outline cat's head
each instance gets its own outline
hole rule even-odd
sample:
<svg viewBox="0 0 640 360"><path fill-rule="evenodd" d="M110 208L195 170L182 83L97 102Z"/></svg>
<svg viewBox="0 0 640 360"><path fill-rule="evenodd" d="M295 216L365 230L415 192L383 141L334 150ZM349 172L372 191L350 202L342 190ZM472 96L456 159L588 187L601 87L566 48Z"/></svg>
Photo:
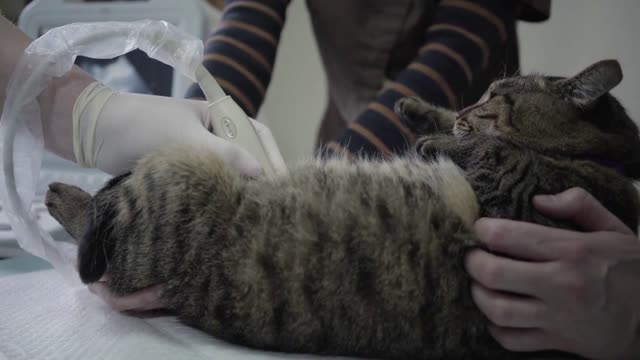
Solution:
<svg viewBox="0 0 640 360"><path fill-rule="evenodd" d="M471 136L475 133L483 133L542 153L615 164L629 177L640 178L640 140L636 124L631 120L622 106L609 92L621 82L623 75L619 63L614 60L603 60L592 65L570 78L531 75L502 79L494 82L477 103L458 112L453 134L460 137Z"/></svg>

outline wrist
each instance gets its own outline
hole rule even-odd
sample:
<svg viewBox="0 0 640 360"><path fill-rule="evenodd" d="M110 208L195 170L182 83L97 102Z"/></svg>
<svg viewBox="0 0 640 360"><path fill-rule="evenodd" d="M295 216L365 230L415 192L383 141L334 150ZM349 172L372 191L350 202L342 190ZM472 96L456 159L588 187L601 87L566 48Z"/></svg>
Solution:
<svg viewBox="0 0 640 360"><path fill-rule="evenodd" d="M110 88L98 81L95 81L88 85L78 96L73 107L72 114L72 122L73 126L72 133L72 139L74 155L76 161L79 165L87 167L95 167L95 133L98 120L103 108L114 93Z"/></svg>
<svg viewBox="0 0 640 360"><path fill-rule="evenodd" d="M90 76L78 68L74 67L71 71L60 77L53 78L42 92L38 95L37 100L40 107L42 129L42 133L46 149L70 161L76 161L73 146L73 108L78 96L95 80Z"/></svg>

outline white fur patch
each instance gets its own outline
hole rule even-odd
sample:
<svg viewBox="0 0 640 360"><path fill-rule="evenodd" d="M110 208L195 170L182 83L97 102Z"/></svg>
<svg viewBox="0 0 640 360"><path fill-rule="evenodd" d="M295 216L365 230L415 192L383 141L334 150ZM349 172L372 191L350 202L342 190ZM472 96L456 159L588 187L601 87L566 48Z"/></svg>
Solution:
<svg viewBox="0 0 640 360"><path fill-rule="evenodd" d="M469 227L479 218L479 206L477 198L470 184L466 179L462 170L454 163L450 159L439 157L434 163L435 171L438 176L438 192L442 195L446 202L454 212L458 214Z"/></svg>

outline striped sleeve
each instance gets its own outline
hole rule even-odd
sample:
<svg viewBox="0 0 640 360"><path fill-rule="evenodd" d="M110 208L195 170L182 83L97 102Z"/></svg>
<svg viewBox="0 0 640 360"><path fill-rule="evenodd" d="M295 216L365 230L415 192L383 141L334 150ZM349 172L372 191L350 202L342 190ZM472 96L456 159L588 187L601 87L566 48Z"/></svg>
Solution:
<svg viewBox="0 0 640 360"><path fill-rule="evenodd" d="M225 0L225 5L221 21L217 28L206 41L203 62L208 71L214 76L221 86L243 109L249 116L255 117L264 99L266 91L271 79L272 71L289 0ZM188 91L186 97L194 99L203 99L204 95L198 85L194 84Z"/></svg>
<svg viewBox="0 0 640 360"><path fill-rule="evenodd" d="M393 112L394 103L404 96L418 96L432 103L451 109L458 109L459 100L458 95L463 93L480 73L487 70L492 52L497 48L504 45L507 39L506 22L515 20L515 1L479 0L442 0L437 9L434 20L426 30L425 42L414 59L376 98L368 107L341 135L337 140L328 144L325 154L334 156L337 151L343 154L379 157L386 157L404 152L415 140L415 136L400 120Z"/></svg>

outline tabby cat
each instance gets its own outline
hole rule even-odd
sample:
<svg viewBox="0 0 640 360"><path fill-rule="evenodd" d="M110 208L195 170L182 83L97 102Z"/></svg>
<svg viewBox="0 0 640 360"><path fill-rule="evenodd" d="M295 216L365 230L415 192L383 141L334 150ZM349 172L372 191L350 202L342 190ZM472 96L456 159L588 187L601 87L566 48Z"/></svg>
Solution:
<svg viewBox="0 0 640 360"><path fill-rule="evenodd" d="M116 294L124 295L157 283L168 284L162 296L181 320L229 342L266 350L395 359L501 359L574 358L568 353L512 353L502 348L486 331L487 321L473 303L470 294L470 280L463 267L464 253L480 245L471 229L478 216L504 217L569 228L573 224L554 221L537 212L531 204L532 195L558 193L576 185L587 190L636 231L640 201L631 180L640 174L640 140L637 127L609 92L622 80L622 72L616 60L606 60L594 64L570 79L532 75L496 80L477 104L456 114L410 97L397 102L396 111L420 136L411 154L389 160L363 159L352 162L338 158L306 162L292 169L287 176L244 178L225 166L214 154L186 146L152 153L140 161L132 172L113 178L94 196L72 186L52 183L46 199L49 211L79 243L78 262L80 278L88 284L110 274L108 285Z"/></svg>

